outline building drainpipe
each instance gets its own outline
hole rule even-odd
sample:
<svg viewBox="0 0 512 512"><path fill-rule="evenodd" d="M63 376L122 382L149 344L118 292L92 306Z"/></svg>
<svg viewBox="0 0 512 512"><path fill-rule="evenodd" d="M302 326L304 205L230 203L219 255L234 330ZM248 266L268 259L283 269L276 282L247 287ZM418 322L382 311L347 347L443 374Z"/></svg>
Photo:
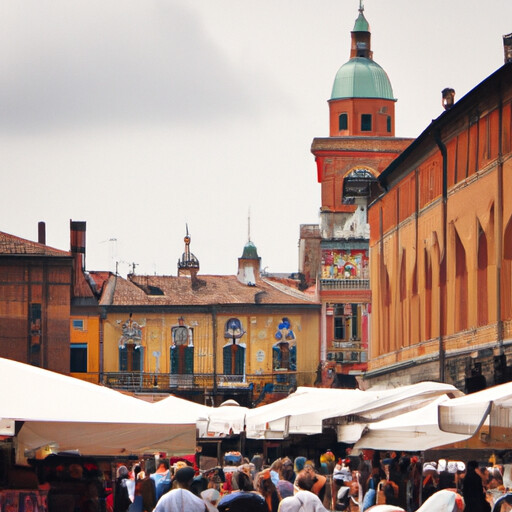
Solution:
<svg viewBox="0 0 512 512"><path fill-rule="evenodd" d="M500 83L498 93L499 103L498 107L499 117L498 144L498 163L497 184L498 188L497 195L497 214L496 231L498 234L496 238L496 306L497 330L497 339L499 354L497 355L502 356L504 352L503 343L504 334L503 329L501 293L501 279L503 243L503 95Z"/></svg>
<svg viewBox="0 0 512 512"><path fill-rule="evenodd" d="M104 385L104 326L104 322L106 318L106 312L105 308L100 308L99 331L99 369L98 367L99 375L99 383Z"/></svg>
<svg viewBox="0 0 512 512"><path fill-rule="evenodd" d="M444 275L446 280L447 271L446 267L447 245L447 174L447 150L445 145L442 141L440 131L436 130L434 134L434 138L442 156L442 200L443 226L443 256L441 262L441 270L444 266ZM439 308L439 319L440 323L439 330L439 378L440 382L445 382L445 353L443 328L445 321L445 295L440 293ZM445 293L446 295L446 286Z"/></svg>
<svg viewBox="0 0 512 512"><path fill-rule="evenodd" d="M217 308L214 306L212 306L212 332L213 340L212 338L213 360L213 386L212 391L214 406L216 401L217 391Z"/></svg>
<svg viewBox="0 0 512 512"><path fill-rule="evenodd" d="M320 357L320 361L322 364L326 362L327 357L326 355L327 351L326 342L326 328L327 318L326 320L327 303L322 301L321 312L321 334Z"/></svg>

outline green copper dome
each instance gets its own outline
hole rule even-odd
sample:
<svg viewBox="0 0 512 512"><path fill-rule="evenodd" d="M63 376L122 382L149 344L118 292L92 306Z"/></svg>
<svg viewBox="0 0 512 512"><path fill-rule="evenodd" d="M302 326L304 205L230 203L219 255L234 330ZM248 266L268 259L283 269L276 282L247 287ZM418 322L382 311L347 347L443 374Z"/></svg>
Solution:
<svg viewBox="0 0 512 512"><path fill-rule="evenodd" d="M354 57L342 66L338 71L335 78L332 90L331 99L358 98L377 98L394 100L391 84L387 75L383 68L371 59L360 57Z"/></svg>
<svg viewBox="0 0 512 512"><path fill-rule="evenodd" d="M242 257L244 259L258 259L259 257L258 255L256 246L250 241L244 246Z"/></svg>

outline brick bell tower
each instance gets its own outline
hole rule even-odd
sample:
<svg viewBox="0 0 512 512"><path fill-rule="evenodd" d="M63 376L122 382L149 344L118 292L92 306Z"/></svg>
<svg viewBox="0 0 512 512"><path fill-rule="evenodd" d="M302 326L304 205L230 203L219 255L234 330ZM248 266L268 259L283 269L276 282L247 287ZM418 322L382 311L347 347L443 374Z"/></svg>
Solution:
<svg viewBox="0 0 512 512"><path fill-rule="evenodd" d="M369 226L367 220L367 208L371 188L376 184L376 178L414 139L395 138L395 100L389 78L383 68L373 60L370 27L364 15L364 5L360 0L357 18L351 32L349 60L341 66L335 76L329 105L329 137L314 138L311 149L317 163L317 179L321 186L320 222L318 232L320 243L313 246L320 254L310 255L306 249L300 257L319 262L316 275L312 272L311 281L316 280L322 307L320 357L322 364L322 385L337 385L341 387L357 387L356 377L366 370L369 336L369 316L371 312L371 294L369 270Z"/></svg>

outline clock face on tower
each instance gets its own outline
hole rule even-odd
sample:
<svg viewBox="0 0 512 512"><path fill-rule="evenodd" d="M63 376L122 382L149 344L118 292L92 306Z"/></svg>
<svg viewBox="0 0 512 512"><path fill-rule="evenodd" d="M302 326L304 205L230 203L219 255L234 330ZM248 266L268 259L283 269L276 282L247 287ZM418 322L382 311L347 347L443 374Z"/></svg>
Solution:
<svg viewBox="0 0 512 512"><path fill-rule="evenodd" d="M183 345L187 344L188 336L188 331L187 327L183 326L179 326L174 329L174 340L176 345Z"/></svg>

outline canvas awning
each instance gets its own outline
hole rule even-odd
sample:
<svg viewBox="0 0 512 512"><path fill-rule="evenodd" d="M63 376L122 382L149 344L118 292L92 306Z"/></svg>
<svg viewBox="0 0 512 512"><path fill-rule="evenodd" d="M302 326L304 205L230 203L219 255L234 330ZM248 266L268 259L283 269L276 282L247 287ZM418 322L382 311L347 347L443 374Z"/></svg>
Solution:
<svg viewBox="0 0 512 512"><path fill-rule="evenodd" d="M253 409L248 412L246 418L246 434L248 438L282 438L292 434L316 434L322 432L322 420L331 415L332 411L340 406L351 407L353 403L359 403L369 398L362 390L300 387L296 391L282 400Z"/></svg>
<svg viewBox="0 0 512 512"><path fill-rule="evenodd" d="M350 389L343 389L299 387L296 392L281 401L256 408L248 412L246 419L246 432L248 438L283 438L291 434L320 434L327 425L338 429L338 440L350 443L357 441L367 423L422 407L440 396L449 393L458 397L461 393L454 386L432 382L423 382L417 384L389 389L372 389L365 391Z"/></svg>
<svg viewBox="0 0 512 512"><path fill-rule="evenodd" d="M245 428L246 416L250 409L240 406L235 400L228 400L215 408L211 408L208 418L206 435L203 437L224 437L230 435L236 435L241 433Z"/></svg>
<svg viewBox="0 0 512 512"><path fill-rule="evenodd" d="M427 381L391 389L365 391L371 394L372 400L356 405L342 414L333 415L324 421L324 426L330 426L336 429L338 441L348 443L354 443L358 441L369 424L395 417L421 408L431 403L441 396L462 396L461 392L452 385L441 383Z"/></svg>
<svg viewBox="0 0 512 512"><path fill-rule="evenodd" d="M442 446L464 440L471 436L467 435L449 433L441 431L438 425L438 406L450 400L449 395L442 395L424 407L401 414L373 423L368 423L363 430L361 437L354 446L355 449L362 448L381 450L412 451L421 451Z"/></svg>
<svg viewBox="0 0 512 512"><path fill-rule="evenodd" d="M512 422L512 382L499 385L452 400L439 406L439 428L446 432L474 435L486 422L489 426L489 432L491 436L497 436L500 440L504 440L504 436L510 438L512 434L511 430Z"/></svg>
<svg viewBox="0 0 512 512"><path fill-rule="evenodd" d="M35 450L47 446L54 446L60 451L76 450L85 455L119 455L138 454L150 451L159 451L176 454L189 453L195 449L196 439L195 415L188 410L177 408L167 412L155 408L151 404L108 388L11 360L0 358L0 388L4 390L0 397L0 420L22 422L21 430L17 434L19 450L18 455L22 458L24 450Z"/></svg>

